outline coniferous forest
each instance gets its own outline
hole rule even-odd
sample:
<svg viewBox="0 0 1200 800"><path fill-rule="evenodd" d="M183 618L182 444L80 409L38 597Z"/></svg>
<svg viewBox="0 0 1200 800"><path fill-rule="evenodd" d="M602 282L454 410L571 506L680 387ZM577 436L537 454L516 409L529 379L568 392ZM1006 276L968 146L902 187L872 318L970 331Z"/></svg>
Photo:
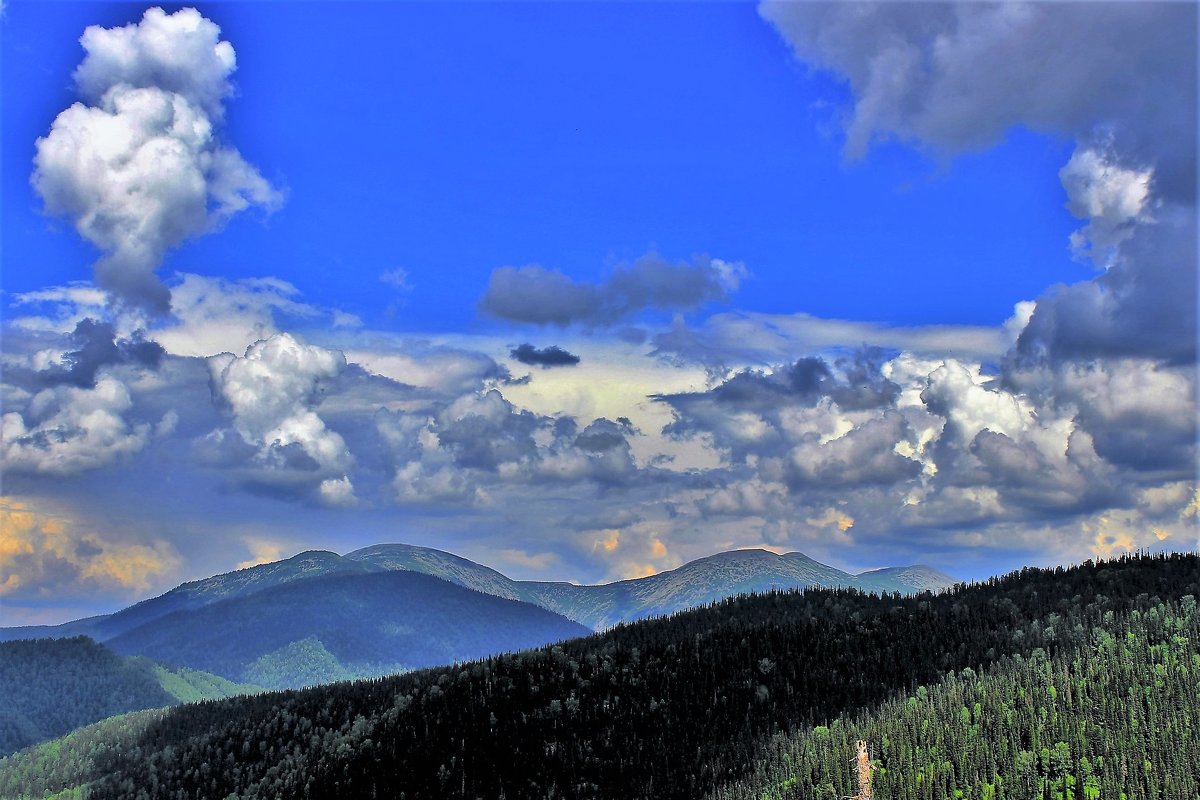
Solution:
<svg viewBox="0 0 1200 800"><path fill-rule="evenodd" d="M848 757L859 739L872 743L872 785L877 798L891 800L1042 798L1049 800L1117 798L1200 798L1200 612L1193 596L1178 604L1157 605L1106 620L1104 626L1091 628L1091 641L1062 650L1052 658L1039 648L1029 657L1013 656L980 675L970 668L873 711L779 738L765 749L752 776L712 794L712 800L831 799L853 794L857 786Z"/></svg>
<svg viewBox="0 0 1200 800"><path fill-rule="evenodd" d="M0 754L7 754L31 744L62 735L83 725L125 712L262 690L258 686L233 683L215 675L188 669L169 669L146 658L121 656L84 636L62 639L20 640L0 643Z"/></svg>
<svg viewBox="0 0 1200 800"><path fill-rule="evenodd" d="M1135 556L1065 569L1025 571L943 593L908 598L825 590L746 597L537 650L386 678L196 704L101 724L54 743L55 759L34 748L0 763L0 797L40 796L85 785L87 797L697 798L825 797L850 795L848 742L866 737L876 760L878 797L1079 797L1118 786L1129 797L1194 797L1188 777L1195 742L1164 758L1165 741L1194 735L1194 706L1165 715L1183 699L1196 697L1197 653L1195 595L1200 594L1200 560L1194 555Z"/></svg>

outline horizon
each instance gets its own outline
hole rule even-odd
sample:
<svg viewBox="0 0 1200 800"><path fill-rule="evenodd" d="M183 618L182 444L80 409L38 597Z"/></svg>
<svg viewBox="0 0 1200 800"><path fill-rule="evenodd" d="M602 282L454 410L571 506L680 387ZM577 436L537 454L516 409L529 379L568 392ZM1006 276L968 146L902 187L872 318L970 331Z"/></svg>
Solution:
<svg viewBox="0 0 1200 800"><path fill-rule="evenodd" d="M313 550L341 553L397 542L449 552L514 578L592 585L657 574L718 553L749 549L796 552L850 574L924 564L963 582L1136 551L1200 551L1197 425L1196 4L888 5L854 8L839 3L610 4L42 3L17 0L0 5L3 185L0 626L54 624L118 610L187 582Z"/></svg>

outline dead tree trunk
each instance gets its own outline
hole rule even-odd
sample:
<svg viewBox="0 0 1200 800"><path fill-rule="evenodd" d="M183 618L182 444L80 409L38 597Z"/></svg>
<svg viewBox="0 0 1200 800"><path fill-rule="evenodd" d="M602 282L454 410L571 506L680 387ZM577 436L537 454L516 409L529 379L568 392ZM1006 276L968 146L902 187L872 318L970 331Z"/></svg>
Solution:
<svg viewBox="0 0 1200 800"><path fill-rule="evenodd" d="M853 760L857 768L858 794L852 797L845 798L847 800L873 800L871 784L871 765L866 741L858 740L856 744L856 756Z"/></svg>

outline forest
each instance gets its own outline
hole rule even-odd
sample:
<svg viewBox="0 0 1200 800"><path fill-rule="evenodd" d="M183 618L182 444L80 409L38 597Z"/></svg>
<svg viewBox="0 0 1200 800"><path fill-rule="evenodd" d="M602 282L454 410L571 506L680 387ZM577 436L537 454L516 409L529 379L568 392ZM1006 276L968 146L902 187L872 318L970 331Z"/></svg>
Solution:
<svg viewBox="0 0 1200 800"><path fill-rule="evenodd" d="M88 638L82 636L56 640L21 640L0 643L0 754L7 754L34 743L60 736L80 726L125 712L262 690L257 686L233 683L218 676L190 669L168 669L145 658L121 656Z"/></svg>
<svg viewBox="0 0 1200 800"><path fill-rule="evenodd" d="M848 757L859 739L871 743L873 791L880 800L931 800L938 797L971 800L1066 800L1200 798L1200 613L1194 596L1186 596L1180 604L1159 605L1105 620L1104 626L1092 628L1090 641L1050 656L1040 647L1028 657L1007 657L982 675L968 667L931 687L922 686L905 698L889 701L880 709L780 737L764 749L751 776L711 794L710 800L828 800L854 794L858 786Z"/></svg>
<svg viewBox="0 0 1200 800"><path fill-rule="evenodd" d="M815 590L744 597L544 648L384 678L188 705L105 732L106 723L59 742L52 780L37 748L0 761L0 797L40 796L84 785L90 798L330 797L465 798L695 798L723 790L732 797L817 797L850 792L841 744L863 732L877 752L880 792L893 773L908 786L924 768L917 797L977 797L1084 796L1089 779L1133 782L1138 763L1124 773L1108 771L1110 755L1083 749L1069 727L1083 675L1103 697L1085 706L1129 714L1131 675L1163 667L1164 694L1146 698L1143 713L1196 687L1174 667L1195 664L1194 612L1186 597L1200 595L1200 560L1193 554L1138 555L1054 570L1031 569L935 595L867 595L851 590ZM961 764L946 752L946 739L918 740L896 732L919 716L925 734L956 714L955 724L983 738L1007 736L990 762L983 743ZM1105 632L1117 643L1141 635L1163 658L1149 667L1135 661L1104 684L1087 670L1105 671ZM1045 705L1047 673L1062 706ZM1043 795L1015 794L1037 778ZM1024 687L1033 704L1003 694ZM1159 636L1169 628L1188 644ZM1076 789L1065 793L1068 768ZM904 717L910 697L919 707ZM1030 719L1047 727L1024 729Z"/></svg>

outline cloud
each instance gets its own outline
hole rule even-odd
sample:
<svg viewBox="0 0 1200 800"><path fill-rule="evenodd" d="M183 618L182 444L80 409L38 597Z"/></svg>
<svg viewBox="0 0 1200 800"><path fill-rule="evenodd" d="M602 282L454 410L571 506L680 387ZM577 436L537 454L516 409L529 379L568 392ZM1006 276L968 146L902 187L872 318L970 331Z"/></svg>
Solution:
<svg viewBox="0 0 1200 800"><path fill-rule="evenodd" d="M347 358L372 372L402 384L421 388L446 398L453 398L512 380L509 371L490 356L477 350L440 344L423 339L380 336L357 342L346 348Z"/></svg>
<svg viewBox="0 0 1200 800"><path fill-rule="evenodd" d="M1197 12L1192 4L1109 3L1091 6L1062 3L933 3L925 4L764 2L759 13L779 31L801 61L844 77L855 97L846 130L846 154L854 159L864 155L872 143L892 136L952 154L985 148L999 141L1014 124L1087 141L1099 133L1113 138L1116 147L1143 163L1154 164L1167 196L1191 198L1195 193Z"/></svg>
<svg viewBox="0 0 1200 800"><path fill-rule="evenodd" d="M313 320L333 320L336 313L298 301L299 291L293 284L275 277L248 278L235 280L184 273L177 276L172 285L172 316L149 334L171 353L177 355L207 357L223 352L243 353L252 344L276 334L289 323Z"/></svg>
<svg viewBox="0 0 1200 800"><path fill-rule="evenodd" d="M554 345L539 349L528 343L523 343L510 351L510 355L519 362L529 365L538 366L545 368L565 366L574 366L580 363L580 357Z"/></svg>
<svg viewBox="0 0 1200 800"><path fill-rule="evenodd" d="M1019 342L1019 355L1027 361L1140 356L1182 363L1196 360L1197 7L1190 3L1110 3L1088 6L1069 3L841 4L767 2L759 12L780 31L802 61L846 78L854 100L846 128L846 156L862 158L873 143L895 137L947 156L992 145L1017 125L1076 139L1076 152L1060 173L1070 210L1087 223L1070 238L1071 251L1108 270L1095 280L1054 288L1040 297Z"/></svg>
<svg viewBox="0 0 1200 800"><path fill-rule="evenodd" d="M396 269L387 270L380 274L379 280L386 285L390 286L403 294L409 293L413 288L409 280L409 272L401 268L394 268Z"/></svg>
<svg viewBox="0 0 1200 800"><path fill-rule="evenodd" d="M786 315L733 311L711 315L696 327L677 319L672 327L653 338L654 353L676 362L698 364L718 370L744 364L769 365L806 356L816 351L849 348L875 347L938 355L951 354L971 358L1000 358L1012 344L1012 335L997 327L944 325L896 326L871 322L820 318L804 313Z"/></svg>
<svg viewBox="0 0 1200 800"><path fill-rule="evenodd" d="M85 319L78 322L71 336L72 342L77 349L64 352L41 370L15 369L10 368L6 377L7 381L42 387L69 385L79 388L95 388L98 370L103 367L122 364L131 364L151 369L157 368L165 352L157 343L144 340L141 330L129 339L118 339L112 324L91 319Z"/></svg>
<svg viewBox="0 0 1200 800"><path fill-rule="evenodd" d="M37 139L32 182L49 213L71 217L78 233L105 253L95 267L97 283L118 302L160 314L170 309L170 292L153 274L167 250L188 238L206 233L252 205L273 210L283 198L235 149L219 144L215 128L221 122L223 100L233 91L228 79L236 66L233 47L219 38L220 28L191 8L170 15L151 7L139 23L115 29L88 27L80 41L87 54L74 75L85 103L75 103L56 117L47 136Z"/></svg>
<svg viewBox="0 0 1200 800"><path fill-rule="evenodd" d="M6 603L15 604L47 595L64 596L83 590L115 591L125 598L140 593L177 572L182 562L173 547L161 540L146 544L121 542L105 539L71 517L41 509L34 502L8 497L0 497L0 592Z"/></svg>
<svg viewBox="0 0 1200 800"><path fill-rule="evenodd" d="M1076 150L1069 162L1060 171L1059 175L1068 196L1068 208L1076 217L1089 220L1088 225L1073 234L1070 242L1077 257L1091 259L1099 267L1108 268L1115 261L1119 245L1132 235L1135 223L1146 219L1153 169L1129 169L1116 162L1112 153L1090 147Z"/></svg>
<svg viewBox="0 0 1200 800"><path fill-rule="evenodd" d="M120 379L107 375L99 378L91 388L61 385L45 389L34 395L25 413L7 412L2 417L3 460L6 470L61 476L67 476L105 466L141 450L149 439L150 426L146 424L129 425L123 416L133 405L128 389Z"/></svg>
<svg viewBox="0 0 1200 800"><path fill-rule="evenodd" d="M512 322L534 324L606 326L647 309L667 310L695 308L707 302L726 300L748 274L742 263L699 257L690 262L671 263L654 254L648 254L627 265L619 266L606 281L599 283L578 282L558 271L534 265L519 268L505 267L494 270L479 307L485 314Z"/></svg>
<svg viewBox="0 0 1200 800"><path fill-rule="evenodd" d="M1122 234L1122 240L1108 270L1094 280L1052 288L1038 298L1033 314L1018 340L1015 366L1027 366L1038 361L1091 360L1102 358L1152 358L1178 364L1195 363L1197 352L1197 230L1194 208L1160 208L1155 221L1139 224Z"/></svg>
<svg viewBox="0 0 1200 800"><path fill-rule="evenodd" d="M275 486L314 485L321 501L341 506L353 502L353 489L346 474L353 461L343 437L328 428L316 411L322 386L336 378L347 367L343 353L307 344L284 332L250 346L243 357L225 354L208 359L214 395L227 407L237 439L219 429L200 441L201 452L215 453L212 459L244 460L252 471L249 480Z"/></svg>

